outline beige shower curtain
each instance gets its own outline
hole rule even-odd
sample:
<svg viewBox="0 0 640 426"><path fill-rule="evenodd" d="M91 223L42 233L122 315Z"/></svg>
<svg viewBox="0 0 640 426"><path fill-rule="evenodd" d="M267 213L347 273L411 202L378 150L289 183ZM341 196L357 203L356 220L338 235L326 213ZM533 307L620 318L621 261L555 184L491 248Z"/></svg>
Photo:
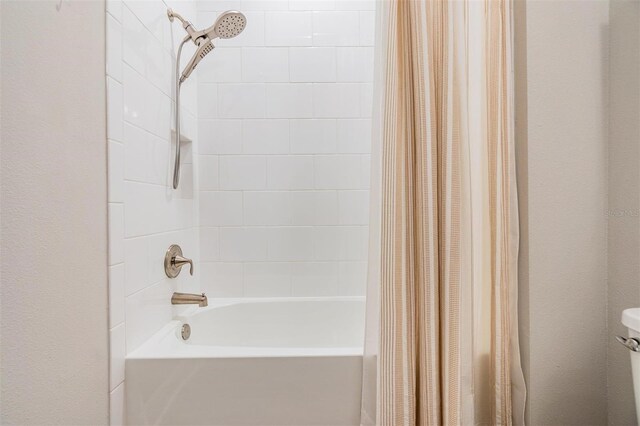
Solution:
<svg viewBox="0 0 640 426"><path fill-rule="evenodd" d="M373 164L371 234L363 388L362 424L391 425L501 425L524 424L524 382L520 362L517 322L517 268L518 230L513 125L512 4L507 0L384 0L377 3L376 101Z"/></svg>

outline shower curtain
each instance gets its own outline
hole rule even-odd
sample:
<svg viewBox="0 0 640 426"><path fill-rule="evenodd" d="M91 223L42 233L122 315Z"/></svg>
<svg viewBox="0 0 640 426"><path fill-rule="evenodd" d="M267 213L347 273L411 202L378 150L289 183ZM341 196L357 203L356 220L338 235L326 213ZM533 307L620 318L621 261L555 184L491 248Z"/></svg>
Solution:
<svg viewBox="0 0 640 426"><path fill-rule="evenodd" d="M377 3L376 58L374 125L366 337L363 371L362 425L524 425L525 386L520 361L517 320L517 275L518 219L515 177L512 39L512 5L509 0L382 0Z"/></svg>

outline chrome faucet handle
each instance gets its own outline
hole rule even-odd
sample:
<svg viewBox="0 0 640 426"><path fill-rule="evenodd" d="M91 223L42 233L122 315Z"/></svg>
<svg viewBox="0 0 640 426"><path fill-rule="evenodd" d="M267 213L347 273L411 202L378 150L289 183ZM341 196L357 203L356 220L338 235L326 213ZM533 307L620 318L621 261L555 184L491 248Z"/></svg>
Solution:
<svg viewBox="0 0 640 426"><path fill-rule="evenodd" d="M183 257L182 248L178 245L175 244L170 246L165 255L164 263L164 267L166 275L170 278L174 278L178 276L181 270L182 266L188 263L190 266L190 274L193 275L194 268L192 259L190 259Z"/></svg>

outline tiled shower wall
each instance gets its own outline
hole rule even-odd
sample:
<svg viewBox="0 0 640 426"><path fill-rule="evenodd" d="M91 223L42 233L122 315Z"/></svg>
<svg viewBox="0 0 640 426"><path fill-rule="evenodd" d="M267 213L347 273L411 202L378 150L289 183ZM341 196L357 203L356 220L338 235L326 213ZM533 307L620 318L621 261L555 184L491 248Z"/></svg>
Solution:
<svg viewBox="0 0 640 426"><path fill-rule="evenodd" d="M109 0L107 5L107 73L109 190L109 239L110 335L111 363L110 368L111 424L122 424L124 400L124 357L172 319L176 312L170 303L172 291L199 291L197 276L191 277L185 269L178 279L170 280L164 275L163 260L165 252L171 243L180 243L186 256L199 260L197 185L193 156L196 151L197 118L196 81L195 75L183 85L183 133L194 142L184 145L181 189L175 191L171 188L172 158L171 130L174 105L173 74L176 42L184 36L178 23L170 24L166 14L167 7L172 6L187 16L196 16L195 3L186 1L167 2L160 0ZM185 48L184 59L188 60L192 53L191 46Z"/></svg>
<svg viewBox="0 0 640 426"><path fill-rule="evenodd" d="M213 297L314 296L364 295L366 268L373 58L374 0L301 1L283 0L229 1L198 1L199 27L209 27L221 11L231 9L243 10L248 20L247 29L235 39L215 41L216 49L198 66L198 121L200 144L200 208L201 282L203 290Z"/></svg>

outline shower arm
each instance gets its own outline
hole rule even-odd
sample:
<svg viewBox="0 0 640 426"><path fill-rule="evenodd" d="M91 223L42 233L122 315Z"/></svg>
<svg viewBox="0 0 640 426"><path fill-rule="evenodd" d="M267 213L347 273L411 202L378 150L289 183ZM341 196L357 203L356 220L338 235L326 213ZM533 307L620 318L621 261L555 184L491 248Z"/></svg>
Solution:
<svg viewBox="0 0 640 426"><path fill-rule="evenodd" d="M191 40L191 35L187 35L182 41L178 48L176 60L175 88L176 96L175 123L175 155L173 181L173 189L177 189L178 187L180 176L180 156L181 152L180 133L180 89L183 81L180 77L180 62L181 52L184 44ZM180 15L176 15L177 18Z"/></svg>
<svg viewBox="0 0 640 426"><path fill-rule="evenodd" d="M191 23L185 19L178 13L175 12L171 9L167 9L167 14L171 23L174 19L178 19L181 23L183 28L194 42L198 38L203 35L201 31L196 31Z"/></svg>

